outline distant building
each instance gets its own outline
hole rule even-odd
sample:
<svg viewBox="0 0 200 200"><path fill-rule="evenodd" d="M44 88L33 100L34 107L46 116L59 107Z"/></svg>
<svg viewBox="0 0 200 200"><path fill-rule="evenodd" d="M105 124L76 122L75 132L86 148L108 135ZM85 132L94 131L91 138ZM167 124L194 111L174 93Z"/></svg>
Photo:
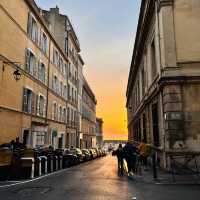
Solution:
<svg viewBox="0 0 200 200"><path fill-rule="evenodd" d="M200 27L198 26L200 17L200 0L142 0L138 25L129 77L127 89L127 104L129 141L139 142L143 139L152 145L157 148L157 157L161 161L161 165L165 167L169 167L169 153L186 152L200 152L200 102L199 104L200 95Z"/></svg>
<svg viewBox="0 0 200 200"><path fill-rule="evenodd" d="M82 137L80 146L83 148L89 148L96 147L96 106L97 102L94 94L90 87L85 79L84 79L83 83L82 100L82 131L83 137Z"/></svg>
<svg viewBox="0 0 200 200"><path fill-rule="evenodd" d="M103 143L103 120L100 118L96 118L96 141L97 147L102 147Z"/></svg>

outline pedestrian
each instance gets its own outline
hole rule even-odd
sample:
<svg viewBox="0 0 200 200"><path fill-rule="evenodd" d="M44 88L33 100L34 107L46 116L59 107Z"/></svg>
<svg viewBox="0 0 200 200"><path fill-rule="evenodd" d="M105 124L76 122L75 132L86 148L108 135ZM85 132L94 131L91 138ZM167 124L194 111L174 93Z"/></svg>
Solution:
<svg viewBox="0 0 200 200"><path fill-rule="evenodd" d="M126 160L128 167L128 175L132 175L135 172L136 162L137 149L135 145L130 143L131 142L127 142L127 143L124 148L124 156Z"/></svg>
<svg viewBox="0 0 200 200"><path fill-rule="evenodd" d="M149 155L150 151L150 149L148 145L146 144L144 138L139 145L138 148L140 156L140 158L141 162L144 167L145 170L147 170L147 159Z"/></svg>
<svg viewBox="0 0 200 200"><path fill-rule="evenodd" d="M119 144L119 146L117 150L116 149L115 153L117 157L118 163L118 173L119 175L123 175L123 166L124 152L122 145L123 144Z"/></svg>

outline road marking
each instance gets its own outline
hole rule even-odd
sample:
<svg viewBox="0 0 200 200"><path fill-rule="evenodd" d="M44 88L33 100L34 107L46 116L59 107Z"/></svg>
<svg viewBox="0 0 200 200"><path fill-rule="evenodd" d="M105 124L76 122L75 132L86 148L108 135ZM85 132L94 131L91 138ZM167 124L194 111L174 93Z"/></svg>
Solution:
<svg viewBox="0 0 200 200"><path fill-rule="evenodd" d="M53 175L58 174L65 171L69 171L71 169L75 167L75 166L68 168L53 172L39 177L32 179L24 181L16 181L16 182L12 184L4 185L0 186L0 188L6 188L18 185L22 185L23 184L32 182L45 178Z"/></svg>

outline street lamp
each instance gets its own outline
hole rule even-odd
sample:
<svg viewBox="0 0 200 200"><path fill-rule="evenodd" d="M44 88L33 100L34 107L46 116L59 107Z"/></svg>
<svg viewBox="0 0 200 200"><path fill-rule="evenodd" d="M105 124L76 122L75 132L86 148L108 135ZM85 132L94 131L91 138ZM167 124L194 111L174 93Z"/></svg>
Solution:
<svg viewBox="0 0 200 200"><path fill-rule="evenodd" d="M18 62L11 62L7 61L9 62L5 61L4 60L3 64L12 64L16 66L14 67L17 68L13 73L14 78L16 81L20 80L21 76L21 75L18 64L20 63ZM3 72L4 70L4 65L3 66Z"/></svg>
<svg viewBox="0 0 200 200"><path fill-rule="evenodd" d="M16 69L13 73L14 78L16 81L20 80L21 76L21 74L19 70L20 69Z"/></svg>

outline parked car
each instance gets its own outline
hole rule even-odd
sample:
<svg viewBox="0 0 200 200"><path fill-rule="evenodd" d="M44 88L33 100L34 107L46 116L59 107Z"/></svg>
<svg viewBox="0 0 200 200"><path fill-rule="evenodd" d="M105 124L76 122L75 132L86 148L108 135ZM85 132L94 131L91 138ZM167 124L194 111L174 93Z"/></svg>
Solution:
<svg viewBox="0 0 200 200"><path fill-rule="evenodd" d="M65 149L63 153L63 168L69 167L74 165L78 164L78 155L77 157L76 152L70 149Z"/></svg>
<svg viewBox="0 0 200 200"><path fill-rule="evenodd" d="M70 149L70 150L73 154L77 156L78 163L80 163L84 161L84 158L85 156L79 148L72 148L74 149Z"/></svg>
<svg viewBox="0 0 200 200"><path fill-rule="evenodd" d="M85 156L84 160L87 161L91 160L92 158L91 152L87 149L82 149L82 152Z"/></svg>
<svg viewBox="0 0 200 200"><path fill-rule="evenodd" d="M92 156L92 160L93 159L97 158L97 154L95 150L93 149L89 149L90 152Z"/></svg>

